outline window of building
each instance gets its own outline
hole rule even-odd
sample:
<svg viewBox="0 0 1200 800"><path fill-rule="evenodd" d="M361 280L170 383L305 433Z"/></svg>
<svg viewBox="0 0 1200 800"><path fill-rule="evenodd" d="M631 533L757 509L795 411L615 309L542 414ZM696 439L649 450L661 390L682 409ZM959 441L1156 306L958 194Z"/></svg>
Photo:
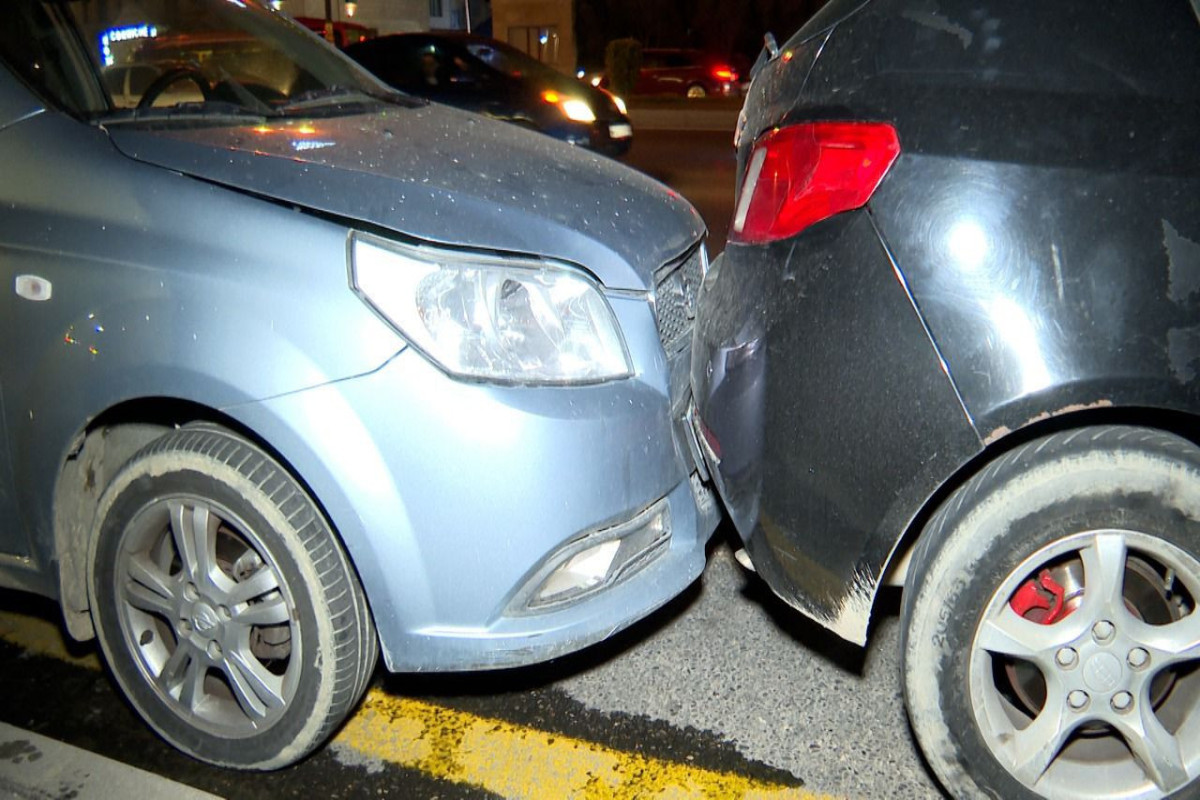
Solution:
<svg viewBox="0 0 1200 800"><path fill-rule="evenodd" d="M558 63L560 38L556 26L552 25L511 27L508 30L508 43L542 62L550 64Z"/></svg>

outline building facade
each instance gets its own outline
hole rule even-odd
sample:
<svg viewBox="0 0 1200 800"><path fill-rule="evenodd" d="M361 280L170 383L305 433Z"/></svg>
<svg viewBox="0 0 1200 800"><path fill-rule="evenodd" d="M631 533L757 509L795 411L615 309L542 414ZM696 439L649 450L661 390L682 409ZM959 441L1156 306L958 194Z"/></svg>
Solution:
<svg viewBox="0 0 1200 800"><path fill-rule="evenodd" d="M577 56L574 29L575 20L573 0L492 0L492 37L508 43L563 72L573 74L576 68Z"/></svg>
<svg viewBox="0 0 1200 800"><path fill-rule="evenodd" d="M373 29L379 34L428 30L430 26L430 10L433 0L360 0L351 4L344 0L331 0L331 16L334 22L353 22ZM281 0L280 9L295 17L325 18L325 0ZM442 0L449 3L454 0ZM349 13L353 5L353 14Z"/></svg>

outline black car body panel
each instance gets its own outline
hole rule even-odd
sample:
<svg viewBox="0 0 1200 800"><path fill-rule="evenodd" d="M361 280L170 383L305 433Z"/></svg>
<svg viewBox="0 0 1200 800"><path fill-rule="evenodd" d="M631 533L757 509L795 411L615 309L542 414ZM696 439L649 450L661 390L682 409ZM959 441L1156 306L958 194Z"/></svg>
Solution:
<svg viewBox="0 0 1200 800"><path fill-rule="evenodd" d="M871 598L908 528L990 448L1006 448L1042 423L1100 409L1137 419L1162 410L1193 414L1200 399L1200 209L1200 26L1187 0L1122 5L923 2L835 2L757 72L740 124L739 171L742 176L758 135L777 126L812 120L868 120L893 124L903 152L868 204L772 245L731 245L701 299L693 382L701 417L712 433L726 500L758 568L779 595L850 640L865 641ZM755 415L729 410L750 401L718 401L745 390L712 382L709 368L757 338L758 379L761 431L729 434ZM761 457L760 487L734 473Z"/></svg>
<svg viewBox="0 0 1200 800"><path fill-rule="evenodd" d="M695 353L694 385L703 415L720 450L718 481L730 515L745 536L754 566L784 599L848 638L859 638L854 625L865 614L894 543L876 531L902 529L943 477L979 450L979 442L913 308L866 213L853 212L817 225L798 240L760 249L731 245L722 255L706 288L708 298L721 297L721 314L701 314L697 334L711 349ZM879 383L907 387L901 396L878 392ZM868 313L848 314L848 308L869 309Z"/></svg>

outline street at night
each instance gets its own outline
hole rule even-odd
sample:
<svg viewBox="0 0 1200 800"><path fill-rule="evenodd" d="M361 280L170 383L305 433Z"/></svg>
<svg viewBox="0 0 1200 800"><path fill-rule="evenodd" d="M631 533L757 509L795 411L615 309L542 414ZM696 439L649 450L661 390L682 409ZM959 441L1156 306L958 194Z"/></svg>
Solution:
<svg viewBox="0 0 1200 800"><path fill-rule="evenodd" d="M533 668L476 674L377 676L363 704L330 744L301 764L273 773L242 773L209 767L177 753L147 729L116 692L91 646L72 646L65 661L55 607L25 595L0 593L0 668L7 697L0 707L0 720L229 799L386 797L399 799L506 798L553 800L570 797L819 798L930 798L939 796L923 768L905 722L898 681L896 616L886 612L867 651L842 643L791 613L734 562L722 528L703 579L677 601L609 641L576 655ZM0 789L15 775L46 770L47 763L18 761L0 767Z"/></svg>
<svg viewBox="0 0 1200 800"><path fill-rule="evenodd" d="M9 0L0 37L0 302L0 800L675 800L1200 799L1200 168L1200 0L1123 4L978 0L62 0Z"/></svg>
<svg viewBox="0 0 1200 800"><path fill-rule="evenodd" d="M0 593L0 669L10 697L0 708L0 720L230 800L299 797L467 798L670 797L737 798L938 797L907 730L899 688L895 602L878 622L879 633L866 651L844 643L789 611L733 559L727 522L717 530L702 579L652 617L583 652L534 667L493 672L426 675L376 673L363 704L329 744L298 765L266 774L213 769L178 753L152 733L119 696L93 645L64 646L56 607L25 594ZM645 122L625 163L660 180L696 204L708 228L711 253L720 253L732 213L734 160L731 131L737 104L720 100L680 111L634 108ZM47 761L17 757L8 767L8 780L45 769Z"/></svg>

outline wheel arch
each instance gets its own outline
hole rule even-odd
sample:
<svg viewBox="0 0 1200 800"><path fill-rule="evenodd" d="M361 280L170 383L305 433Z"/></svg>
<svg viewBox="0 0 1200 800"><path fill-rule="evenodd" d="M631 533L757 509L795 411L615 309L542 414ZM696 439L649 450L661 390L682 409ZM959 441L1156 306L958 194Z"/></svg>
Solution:
<svg viewBox="0 0 1200 800"><path fill-rule="evenodd" d="M53 562L56 568L60 604L68 632L75 640L84 641L95 637L88 590L88 567L89 549L96 534L95 516L102 493L123 466L143 447L171 430L185 425L210 424L232 432L246 439L267 453L302 486L326 520L335 536L340 536L328 513L311 487L283 454L255 430L215 408L180 398L158 396L127 400L109 408L91 420L77 432L60 466L54 490L53 537Z"/></svg>
<svg viewBox="0 0 1200 800"><path fill-rule="evenodd" d="M1001 456L1035 439L1056 433L1096 426L1125 425L1150 428L1173 434L1200 445L1200 415L1178 410L1132 405L1093 405L1076 407L1062 414L1044 415L1015 430L1008 430L990 437L981 451L948 476L919 506L893 539L891 551L881 568L880 586L905 586L913 554L922 541L926 525L948 497Z"/></svg>

